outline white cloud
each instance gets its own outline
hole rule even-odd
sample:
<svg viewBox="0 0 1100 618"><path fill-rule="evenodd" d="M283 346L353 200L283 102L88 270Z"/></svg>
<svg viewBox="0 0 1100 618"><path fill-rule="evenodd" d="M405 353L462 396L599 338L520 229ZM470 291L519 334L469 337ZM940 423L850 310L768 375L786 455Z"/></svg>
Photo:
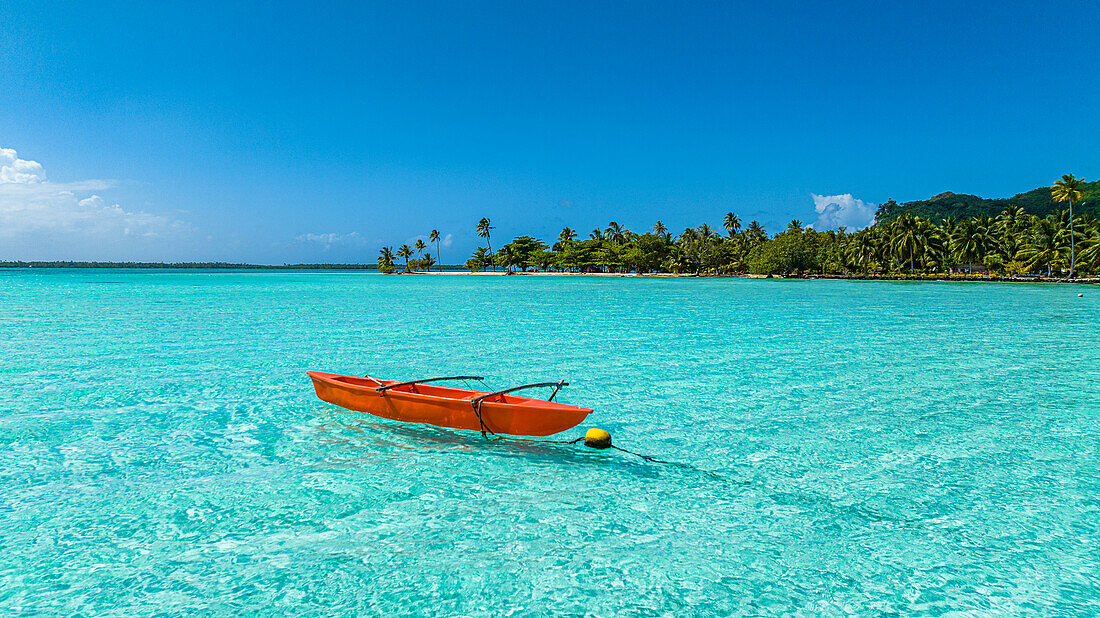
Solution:
<svg viewBox="0 0 1100 618"><path fill-rule="evenodd" d="M453 234L446 234L442 239L440 243L441 247L448 248L452 246L453 242Z"/></svg>
<svg viewBox="0 0 1100 618"><path fill-rule="evenodd" d="M38 162L20 159L14 149L0 148L0 183L27 184L45 181L45 175L42 166Z"/></svg>
<svg viewBox="0 0 1100 618"><path fill-rule="evenodd" d="M61 259L89 260L100 259L134 259L140 254L154 257L164 248L163 241L187 236L193 230L189 224L163 216L139 211L128 211L116 203L110 203L95 192L107 191L115 187L113 181L91 180L63 183L47 182L42 166L36 162L19 159L15 149L0 148L0 239L4 240L4 252L0 259L50 260Z"/></svg>
<svg viewBox="0 0 1100 618"><path fill-rule="evenodd" d="M356 232L345 233L347 234L331 233L320 233L322 234L309 233L298 235L295 239L298 243L312 245L318 245L327 250L334 246L345 245L360 245L364 244L364 240L360 234Z"/></svg>
<svg viewBox="0 0 1100 618"><path fill-rule="evenodd" d="M843 225L851 230L857 230L870 226L874 221L874 215L877 208L876 204L862 201L849 194L826 196L811 194L814 202L817 219L811 227L818 230L834 229Z"/></svg>

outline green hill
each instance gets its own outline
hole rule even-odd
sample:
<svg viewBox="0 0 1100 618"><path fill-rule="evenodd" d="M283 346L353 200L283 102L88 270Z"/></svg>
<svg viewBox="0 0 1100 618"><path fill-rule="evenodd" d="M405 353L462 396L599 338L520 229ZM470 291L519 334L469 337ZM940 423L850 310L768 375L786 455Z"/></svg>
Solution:
<svg viewBox="0 0 1100 618"><path fill-rule="evenodd" d="M949 217L960 219L966 217L974 217L984 214L994 218L1008 205L1022 207L1027 213L1043 217L1067 206L1063 203L1051 202L1051 191L1049 187L1041 187L1009 198L990 199L968 194L958 194L948 191L924 200L911 201L899 204L892 200L880 205L875 216L876 223L888 221L906 212L937 222ZM1083 198L1074 208L1074 215L1089 214L1095 217L1100 217L1100 181L1082 183Z"/></svg>

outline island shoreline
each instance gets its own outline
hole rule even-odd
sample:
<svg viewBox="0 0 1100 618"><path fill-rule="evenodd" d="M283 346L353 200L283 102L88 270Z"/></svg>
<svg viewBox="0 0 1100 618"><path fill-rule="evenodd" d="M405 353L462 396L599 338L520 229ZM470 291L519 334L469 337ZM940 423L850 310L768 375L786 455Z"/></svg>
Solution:
<svg viewBox="0 0 1100 618"><path fill-rule="evenodd" d="M397 271L385 274L389 276L454 276L499 277L508 276L533 277L650 278L739 279L876 281L946 282L969 283L995 282L1003 283L1084 284L1100 284L1100 277L1090 277L1069 279L1048 277L1020 277L974 274L879 274L858 275L810 274L788 275L688 273L635 273L532 271L486 271L442 270L438 271ZM0 262L0 271L37 270L132 270L163 271L182 270L220 272L234 271L361 272L384 274L373 265L276 265L230 264L211 266L192 265L188 263L70 263L54 264Z"/></svg>

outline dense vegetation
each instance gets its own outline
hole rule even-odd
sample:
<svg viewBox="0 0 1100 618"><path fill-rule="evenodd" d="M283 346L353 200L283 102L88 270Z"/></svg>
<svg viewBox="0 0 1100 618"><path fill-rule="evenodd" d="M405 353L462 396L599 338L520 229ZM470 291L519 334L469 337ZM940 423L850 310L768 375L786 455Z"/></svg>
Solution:
<svg viewBox="0 0 1100 618"><path fill-rule="evenodd" d="M723 221L724 235L705 224L673 236L659 220L652 230L638 234L612 221L606 229L596 229L583 239L571 228L564 228L552 245L530 236L518 236L494 252L489 241L491 227L487 218L478 223L478 232L488 243L475 251L465 265L472 271L491 269L621 273L763 274L768 275L903 275L990 272L1008 276L1039 275L1049 277L1070 274L1070 256L1073 252L1077 274L1100 273L1100 222L1090 214L1074 215L1071 237L1069 211L1060 209L1042 218L1026 211L1023 207L1007 205L993 217L983 214L962 218L951 216L937 222L906 212L851 234L844 230L816 231L795 220L783 231L770 237L755 220L743 229L737 215L728 212ZM1069 191L1081 202L1083 184L1068 176L1075 183ZM1047 200L1051 200L1051 189L1046 190Z"/></svg>
<svg viewBox="0 0 1100 618"><path fill-rule="evenodd" d="M353 270L376 269L376 265L360 264L302 264L262 265L239 263L211 262L185 262L171 263L149 262L100 262L78 261L0 261L0 268L110 268L163 269L282 269L305 270Z"/></svg>
<svg viewBox="0 0 1100 618"><path fill-rule="evenodd" d="M1059 208L1059 203L1051 201L1051 188L1044 187L1015 195L1011 198L995 199L982 198L974 195L945 192L925 200L912 201L900 204L892 200L880 205L876 214L876 223L888 222L906 212L936 222L952 217L958 220L982 216L995 217L1007 208L1020 208L1026 213L1040 217L1051 215ZM1083 197L1074 207L1075 215L1089 215L1095 218L1100 216L1100 180L1090 183L1082 182L1079 187Z"/></svg>

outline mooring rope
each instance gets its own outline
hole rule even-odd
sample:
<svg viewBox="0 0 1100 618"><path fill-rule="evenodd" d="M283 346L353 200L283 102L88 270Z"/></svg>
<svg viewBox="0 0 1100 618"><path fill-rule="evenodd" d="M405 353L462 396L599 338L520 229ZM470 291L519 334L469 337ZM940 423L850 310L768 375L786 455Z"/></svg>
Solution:
<svg viewBox="0 0 1100 618"><path fill-rule="evenodd" d="M543 444L559 444L574 445L580 442L586 441L586 436L581 436L571 440L546 440L508 436L502 436L494 432L485 425L480 408L481 401L478 401L474 406L475 412L479 421L482 437L488 441L504 440L511 441L529 442ZM631 455L638 457L648 462L666 464L679 465L674 462L664 461L651 456L646 455L631 451L610 443L606 446L597 448L610 448Z"/></svg>
<svg viewBox="0 0 1100 618"><path fill-rule="evenodd" d="M627 454L633 455L649 462L666 464L679 465L674 462L660 460L651 456L645 455L627 450L611 444L611 448Z"/></svg>
<svg viewBox="0 0 1100 618"><path fill-rule="evenodd" d="M486 438L490 440L503 440L512 441L531 442L543 444L559 444L574 445L585 440L585 436L581 436L572 440L544 440L506 436L501 436L495 433L493 438ZM654 457L634 452L612 444L607 447L624 453L638 457L648 462L665 464L680 465L675 462L671 462L658 459Z"/></svg>

